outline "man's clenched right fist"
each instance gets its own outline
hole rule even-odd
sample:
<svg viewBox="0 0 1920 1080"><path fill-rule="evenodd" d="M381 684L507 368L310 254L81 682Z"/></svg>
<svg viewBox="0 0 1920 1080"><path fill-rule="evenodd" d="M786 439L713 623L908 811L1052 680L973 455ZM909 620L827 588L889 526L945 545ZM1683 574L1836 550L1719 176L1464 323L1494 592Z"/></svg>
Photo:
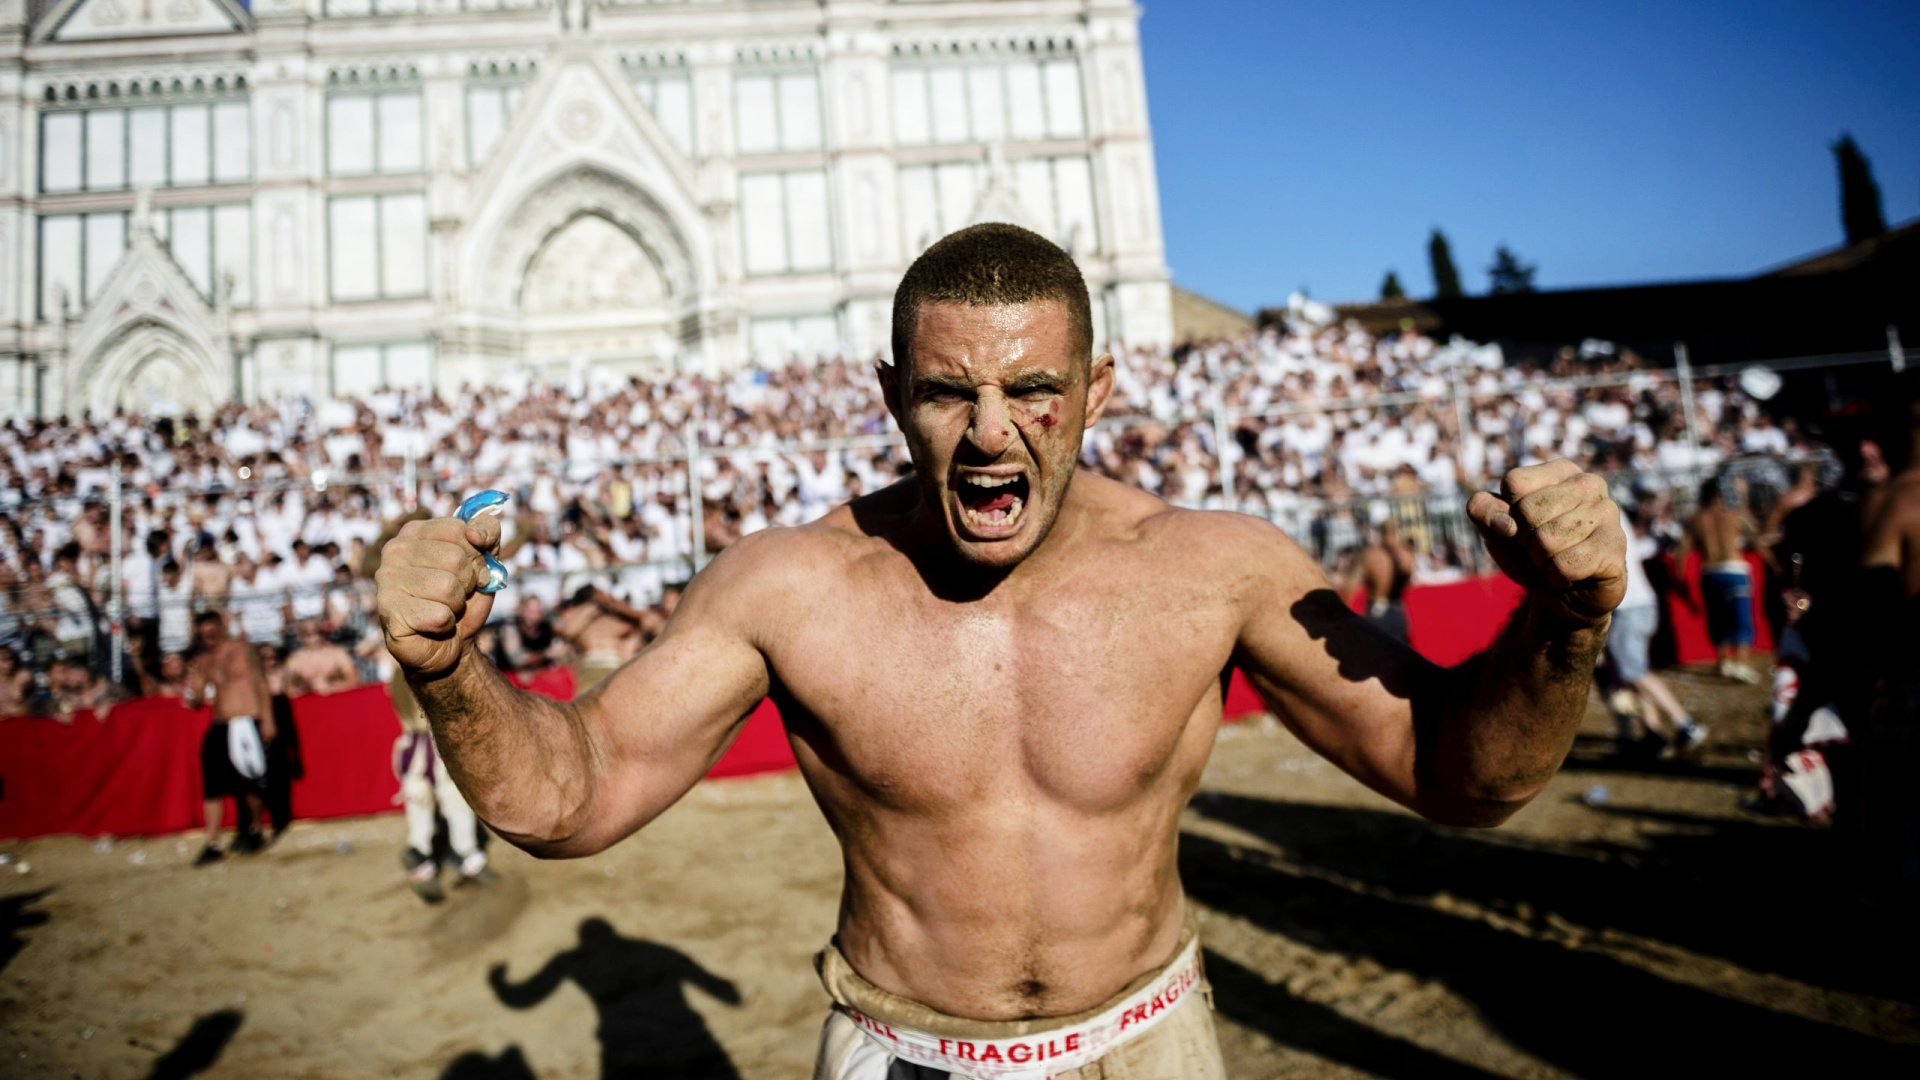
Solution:
<svg viewBox="0 0 1920 1080"><path fill-rule="evenodd" d="M500 524L497 516L487 515L469 524L453 517L410 522L383 547L376 577L378 613L389 652L409 674L430 678L449 673L457 664L466 645L484 625L492 609L493 596L479 592L489 575L481 553L493 550L499 544Z"/></svg>

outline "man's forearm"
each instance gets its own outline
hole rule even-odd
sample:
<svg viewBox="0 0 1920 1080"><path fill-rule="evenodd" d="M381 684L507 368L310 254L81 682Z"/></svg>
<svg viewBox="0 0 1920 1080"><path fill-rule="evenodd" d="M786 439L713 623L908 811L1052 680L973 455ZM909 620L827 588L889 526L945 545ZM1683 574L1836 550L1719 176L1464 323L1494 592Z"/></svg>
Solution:
<svg viewBox="0 0 1920 1080"><path fill-rule="evenodd" d="M1474 659L1442 673L1440 690L1416 722L1420 729L1417 768L1424 802L1430 802L1435 816L1465 824L1499 824L1539 792L1557 771L1568 752L1584 712L1595 666L1605 643L1609 620L1586 627L1552 619L1530 600L1524 603L1493 645Z"/></svg>
<svg viewBox="0 0 1920 1080"><path fill-rule="evenodd" d="M510 841L539 855L578 830L594 795L593 752L577 707L518 689L471 646L451 673L433 680L408 679L432 727L449 772L475 812Z"/></svg>

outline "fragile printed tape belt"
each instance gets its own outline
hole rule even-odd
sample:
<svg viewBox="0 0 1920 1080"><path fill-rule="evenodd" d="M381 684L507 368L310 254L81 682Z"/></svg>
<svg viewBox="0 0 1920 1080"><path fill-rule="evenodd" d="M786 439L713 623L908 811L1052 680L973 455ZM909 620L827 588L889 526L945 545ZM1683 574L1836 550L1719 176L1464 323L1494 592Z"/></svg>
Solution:
<svg viewBox="0 0 1920 1080"><path fill-rule="evenodd" d="M864 1033L900 1060L981 1080L1040 1080L1090 1065L1122 1044L1147 1033L1201 984L1199 941L1195 936L1158 977L1111 1008L1084 1022L1016 1038L966 1040L942 1037L869 1017L845 1004L834 1006L852 1019Z"/></svg>

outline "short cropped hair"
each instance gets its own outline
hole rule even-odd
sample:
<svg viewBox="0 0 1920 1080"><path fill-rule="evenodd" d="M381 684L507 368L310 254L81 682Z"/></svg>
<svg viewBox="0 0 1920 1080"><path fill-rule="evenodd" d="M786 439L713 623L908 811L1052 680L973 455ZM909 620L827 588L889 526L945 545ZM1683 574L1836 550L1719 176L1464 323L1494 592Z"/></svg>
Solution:
<svg viewBox="0 0 1920 1080"><path fill-rule="evenodd" d="M1090 298L1080 268L1064 250L1038 234L1008 223L985 223L958 230L937 242L911 264L894 297L892 339L895 365L909 365L919 310L925 303L953 303L978 306L1027 304L1054 300L1065 306L1081 364L1090 364L1093 339Z"/></svg>

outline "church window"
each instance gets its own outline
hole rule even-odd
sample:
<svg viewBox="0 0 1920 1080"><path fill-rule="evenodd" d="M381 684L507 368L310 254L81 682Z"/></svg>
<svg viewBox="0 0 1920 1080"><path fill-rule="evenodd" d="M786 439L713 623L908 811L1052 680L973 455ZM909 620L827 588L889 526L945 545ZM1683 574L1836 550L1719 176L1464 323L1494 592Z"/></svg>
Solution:
<svg viewBox="0 0 1920 1080"><path fill-rule="evenodd" d="M978 198L978 166L972 162L954 162L935 165L906 166L900 169L899 177L902 207L902 219L908 250L916 256L942 237L967 225Z"/></svg>
<svg viewBox="0 0 1920 1080"><path fill-rule="evenodd" d="M43 115L41 127L42 140L41 159L41 189L45 192L76 191L82 189L83 133L84 112L60 112Z"/></svg>
<svg viewBox="0 0 1920 1080"><path fill-rule="evenodd" d="M135 187L161 187L167 184L168 110L164 107L148 107L128 110L128 133L129 181Z"/></svg>
<svg viewBox="0 0 1920 1080"><path fill-rule="evenodd" d="M229 289L228 302L236 308L252 305L252 241L250 204L238 203L211 206L177 207L155 212L156 233L169 250L170 256L205 299L211 304L221 288Z"/></svg>
<svg viewBox="0 0 1920 1080"><path fill-rule="evenodd" d="M740 179L740 200L746 270L755 275L811 272L829 269L834 265L826 172L812 170L780 173L747 174Z"/></svg>
<svg viewBox="0 0 1920 1080"><path fill-rule="evenodd" d="M174 109L171 116L171 151L170 174L173 183L181 185L199 185L207 183L211 176L210 161L211 132L206 108Z"/></svg>
<svg viewBox="0 0 1920 1080"><path fill-rule="evenodd" d="M426 294L427 219L424 195L417 192L380 195L335 197L329 201L329 260L331 297L338 301L417 297Z"/></svg>
<svg viewBox="0 0 1920 1080"><path fill-rule="evenodd" d="M1089 255L1100 250L1090 162L1086 156L1023 159L1009 164L1010 178L1022 209L1030 216L1025 223L1076 255ZM971 162L905 166L898 171L904 241L910 254L917 255L940 238L969 224L985 180L981 167Z"/></svg>
<svg viewBox="0 0 1920 1080"><path fill-rule="evenodd" d="M339 176L418 173L424 169L424 142L421 93L416 86L399 89L334 92L327 97L327 157L329 174Z"/></svg>
<svg viewBox="0 0 1920 1080"><path fill-rule="evenodd" d="M121 110L97 110L86 115L86 185L89 190L115 190L126 187L126 136L125 113Z"/></svg>
<svg viewBox="0 0 1920 1080"><path fill-rule="evenodd" d="M391 343L336 345L331 352L330 392L334 397L364 396L389 388L419 388L432 386L435 355L433 344L427 342L399 342Z"/></svg>
<svg viewBox="0 0 1920 1080"><path fill-rule="evenodd" d="M652 114L674 146L684 155L692 156L694 123L691 80L683 59L676 57L663 59L647 57L630 60L626 65L631 84L636 94Z"/></svg>
<svg viewBox="0 0 1920 1080"><path fill-rule="evenodd" d="M225 102L212 105L211 112L214 138L213 147L213 178L216 183L243 182L252 176L251 147L251 116L249 104L242 102Z"/></svg>
<svg viewBox="0 0 1920 1080"><path fill-rule="evenodd" d="M191 186L247 181L251 176L250 106L244 97L129 107L70 109L45 112L41 118L42 154L41 191L49 194L83 191L120 191L135 187Z"/></svg>
<svg viewBox="0 0 1920 1080"><path fill-rule="evenodd" d="M82 244L82 215L54 215L40 218L40 319L53 322L65 315L78 315L86 304L81 285L84 256Z"/></svg>
<svg viewBox="0 0 1920 1080"><path fill-rule="evenodd" d="M49 215L40 218L40 318L49 321L60 319L64 307L65 313L76 317L92 302L126 248L126 214L121 212Z"/></svg>
<svg viewBox="0 0 1920 1080"><path fill-rule="evenodd" d="M892 101L895 143L902 146L1035 141L1084 138L1086 132L1080 66L1073 56L1039 56L1010 52L989 52L977 59L944 58L896 62L892 74Z"/></svg>
<svg viewBox="0 0 1920 1080"><path fill-rule="evenodd" d="M483 165L505 127L507 119L517 106L521 95L521 89L515 86L469 84L466 95L469 168L477 170Z"/></svg>
<svg viewBox="0 0 1920 1080"><path fill-rule="evenodd" d="M748 334L750 347L755 358L766 364L777 364L793 357L810 357L824 355L833 350L840 341L839 322L835 315L828 313L777 317L756 317L750 321Z"/></svg>
<svg viewBox="0 0 1920 1080"><path fill-rule="evenodd" d="M816 70L781 72L743 71L735 78L736 139L739 152L746 154L819 150L823 145L819 81Z"/></svg>

